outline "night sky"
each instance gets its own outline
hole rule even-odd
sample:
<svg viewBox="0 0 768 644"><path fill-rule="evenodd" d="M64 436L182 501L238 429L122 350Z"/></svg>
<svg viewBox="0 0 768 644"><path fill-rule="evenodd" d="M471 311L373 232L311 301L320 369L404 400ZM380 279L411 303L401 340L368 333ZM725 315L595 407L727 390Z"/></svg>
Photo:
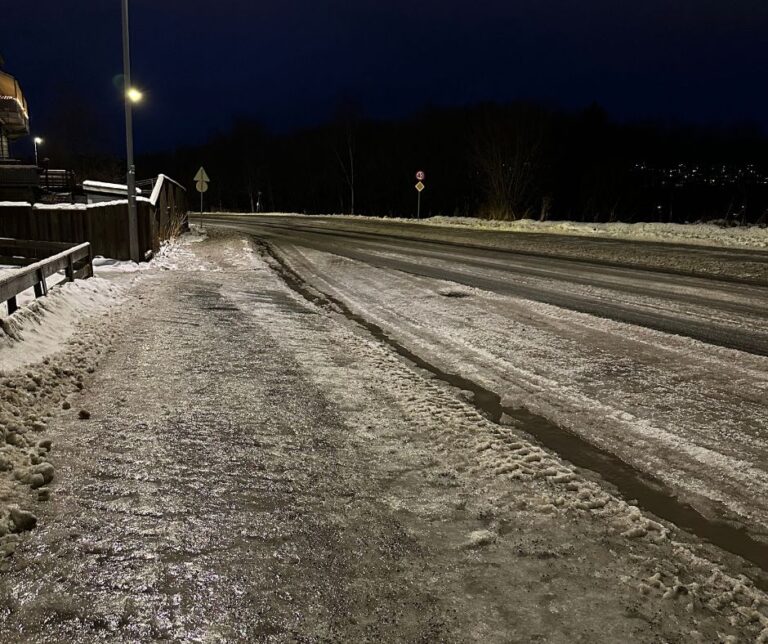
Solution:
<svg viewBox="0 0 768 644"><path fill-rule="evenodd" d="M283 131L327 120L342 100L356 100L368 117L401 117L428 105L460 105L485 100L531 99L566 108L581 108L596 100L617 119L660 118L711 124L752 120L768 131L768 3L764 0L559 0L541 1L375 0L323 1L313 0L131 0L134 83L147 92L136 116L138 153L198 142L228 127L237 115L256 117L272 130ZM28 97L34 131L43 136L62 130L67 120L61 113L76 112L93 123L93 146L120 151L122 132L121 96L115 85L121 72L120 0L38 0L6 2L0 10L0 52L6 60L6 70L18 77Z"/></svg>

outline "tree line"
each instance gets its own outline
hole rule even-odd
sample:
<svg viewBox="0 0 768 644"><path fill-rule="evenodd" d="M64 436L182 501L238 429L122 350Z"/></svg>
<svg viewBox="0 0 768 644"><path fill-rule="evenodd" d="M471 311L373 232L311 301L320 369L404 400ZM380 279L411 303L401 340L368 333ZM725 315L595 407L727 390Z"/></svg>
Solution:
<svg viewBox="0 0 768 644"><path fill-rule="evenodd" d="M656 122L618 123L596 104L575 113L522 102L509 104L485 104L459 108L428 108L408 119L384 121L365 118L353 104L341 105L333 119L320 126L285 134L270 133L250 118L237 118L230 129L201 145L140 157L137 165L141 176L162 172L181 179L192 190L192 178L201 164L213 178L206 199L208 210L346 213L382 216L416 216L415 171L426 172L422 215L470 216L497 219L568 219L582 221L692 221L717 219L743 223L765 223L768 201L768 144L760 129L750 124L726 128L705 128Z"/></svg>

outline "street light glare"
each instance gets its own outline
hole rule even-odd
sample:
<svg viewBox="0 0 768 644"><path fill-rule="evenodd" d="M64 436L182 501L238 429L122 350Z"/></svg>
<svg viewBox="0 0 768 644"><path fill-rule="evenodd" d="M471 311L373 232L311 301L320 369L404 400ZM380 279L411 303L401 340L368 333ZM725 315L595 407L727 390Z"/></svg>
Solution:
<svg viewBox="0 0 768 644"><path fill-rule="evenodd" d="M137 103L141 101L143 97L143 93L139 90L133 87L128 89L126 94L129 100L133 103Z"/></svg>
<svg viewBox="0 0 768 644"><path fill-rule="evenodd" d="M34 142L39 145L43 143L43 139L39 137L35 137Z"/></svg>

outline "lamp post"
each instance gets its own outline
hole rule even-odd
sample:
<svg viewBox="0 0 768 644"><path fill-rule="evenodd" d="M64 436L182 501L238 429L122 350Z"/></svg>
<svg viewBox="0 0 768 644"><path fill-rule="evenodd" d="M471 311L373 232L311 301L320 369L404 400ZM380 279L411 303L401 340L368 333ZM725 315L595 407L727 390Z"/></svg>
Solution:
<svg viewBox="0 0 768 644"><path fill-rule="evenodd" d="M130 259L136 262L140 261L138 233L138 220L136 203L135 172L133 148L132 104L141 100L141 93L131 86L128 0L122 0L122 30L123 50L125 119L126 137L127 187L129 242Z"/></svg>
<svg viewBox="0 0 768 644"><path fill-rule="evenodd" d="M34 137L33 142L34 140L34 145L35 165L39 167L38 158L38 145L40 145L43 143L43 139L39 137Z"/></svg>

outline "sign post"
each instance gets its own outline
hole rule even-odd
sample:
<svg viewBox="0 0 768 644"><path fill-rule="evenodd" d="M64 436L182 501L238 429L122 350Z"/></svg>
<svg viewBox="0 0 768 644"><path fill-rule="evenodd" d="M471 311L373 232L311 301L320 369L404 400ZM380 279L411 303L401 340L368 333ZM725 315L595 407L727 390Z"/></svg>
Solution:
<svg viewBox="0 0 768 644"><path fill-rule="evenodd" d="M203 206L203 195L208 189L208 184L211 180L202 166L201 166L194 178L197 190L200 194L200 224L202 228Z"/></svg>
<svg viewBox="0 0 768 644"><path fill-rule="evenodd" d="M417 193L417 219L420 219L421 201L421 194L425 187L423 181L425 178L425 174L423 171L419 171L416 173L417 183L415 186Z"/></svg>

